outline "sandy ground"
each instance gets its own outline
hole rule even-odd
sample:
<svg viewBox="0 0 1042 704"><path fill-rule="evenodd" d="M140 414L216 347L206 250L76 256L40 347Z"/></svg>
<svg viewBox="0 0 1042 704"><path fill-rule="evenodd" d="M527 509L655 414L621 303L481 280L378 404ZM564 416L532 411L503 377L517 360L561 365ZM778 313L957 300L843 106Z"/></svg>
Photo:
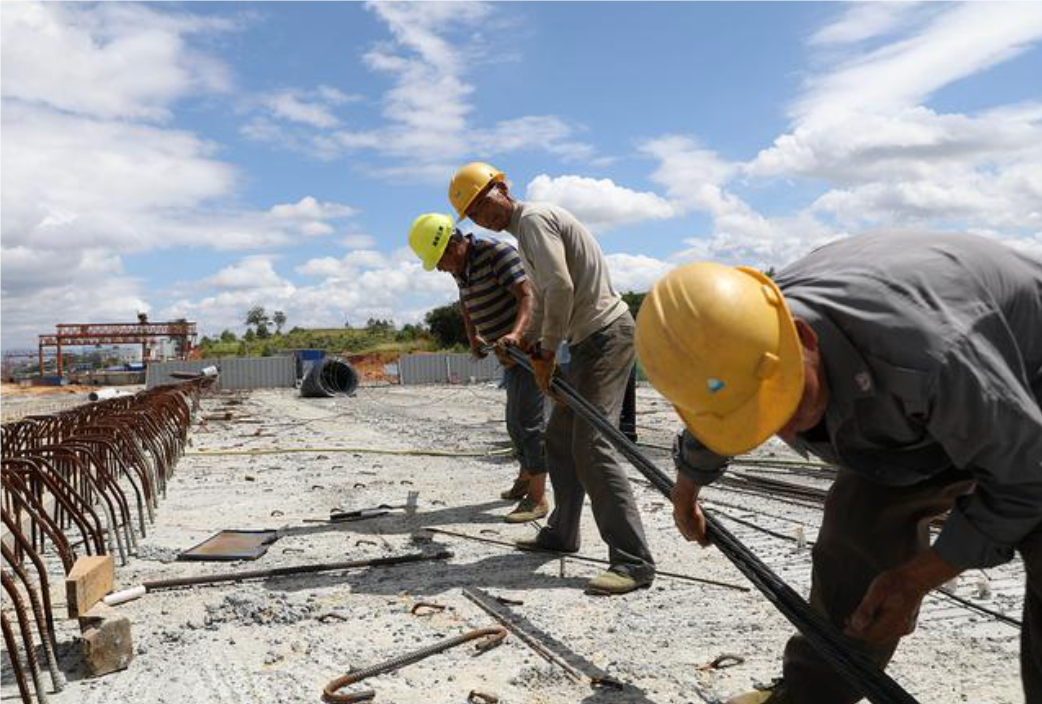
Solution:
<svg viewBox="0 0 1042 704"><path fill-rule="evenodd" d="M480 655L466 645L369 681L380 702L464 702L472 689L493 693L503 702L712 702L779 675L781 650L792 628L757 591L742 592L660 577L650 589L615 598L584 596L582 585L600 569L593 564L559 559L436 535L456 556L448 561L158 592L117 608L132 619L135 657L128 670L87 681L76 672L76 626L63 620L59 639L71 682L53 703L316 702L326 681L342 674L493 622L460 594L466 585L525 602L513 609L587 662L628 683L624 692L600 691L570 681L512 636L502 646ZM148 579L399 554L422 549L409 541L412 530L433 526L505 541L534 533L534 525L510 526L500 522L510 505L496 498L516 472L509 458L401 456L317 451L297 454L183 457L137 556L116 570L119 588ZM300 399L290 390L218 395L204 402L203 416L234 415L231 421L208 421L194 428L190 450L361 447L480 450L503 446L503 392L493 387L362 387L352 399ZM940 598L929 597L916 634L905 641L889 671L923 703L1022 701L1017 664L1019 631ZM747 583L719 552L686 544L675 532L666 499L644 483L633 484L659 568L737 584ZM782 533L814 539L821 510L713 488L706 495L722 511ZM178 553L222 529L280 529L281 537L260 560L246 564L172 562ZM810 553L795 544L728 522L731 528L802 594L809 589ZM987 572L990 594L978 602L1019 619L1024 571L1018 562ZM667 405L652 390L639 390L641 441L667 446L677 423ZM334 509L405 503L409 490L420 493L415 515L398 511L363 523L305 523ZM584 555L607 557L589 512L584 517ZM698 669L723 653L740 655L745 663L720 671ZM985 577L977 571L961 578L957 593L973 598ZM409 614L412 604L435 601L447 610L427 617ZM5 659L4 701L17 700ZM648 450L664 467L670 464L665 451ZM64 598L55 590L56 609L64 609Z"/></svg>

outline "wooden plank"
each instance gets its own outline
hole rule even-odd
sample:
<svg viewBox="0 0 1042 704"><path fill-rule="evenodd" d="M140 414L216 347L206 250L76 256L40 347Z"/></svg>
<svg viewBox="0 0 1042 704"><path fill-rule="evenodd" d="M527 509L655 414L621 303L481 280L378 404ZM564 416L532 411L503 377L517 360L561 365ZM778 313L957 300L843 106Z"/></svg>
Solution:
<svg viewBox="0 0 1042 704"><path fill-rule="evenodd" d="M77 618L85 613L114 588L114 558L110 555L103 556L83 556L78 558L66 579L66 592L69 618Z"/></svg>

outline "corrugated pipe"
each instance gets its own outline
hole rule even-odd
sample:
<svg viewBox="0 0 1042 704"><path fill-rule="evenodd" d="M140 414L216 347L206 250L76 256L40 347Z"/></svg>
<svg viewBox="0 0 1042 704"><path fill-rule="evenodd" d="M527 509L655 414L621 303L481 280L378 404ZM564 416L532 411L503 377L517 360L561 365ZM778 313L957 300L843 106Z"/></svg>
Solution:
<svg viewBox="0 0 1042 704"><path fill-rule="evenodd" d="M348 363L344 360L336 357L327 357L315 363L303 380L300 391L302 397L309 397L314 398L353 394L359 384L359 377L357 371Z"/></svg>

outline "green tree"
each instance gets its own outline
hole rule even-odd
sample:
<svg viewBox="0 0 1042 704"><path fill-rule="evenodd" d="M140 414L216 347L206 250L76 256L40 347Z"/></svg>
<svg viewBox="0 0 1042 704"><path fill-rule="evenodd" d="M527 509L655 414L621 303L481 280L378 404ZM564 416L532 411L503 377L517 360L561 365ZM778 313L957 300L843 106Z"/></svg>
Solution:
<svg viewBox="0 0 1042 704"><path fill-rule="evenodd" d="M233 343L237 341L235 333L228 329L226 329L220 333L220 342L225 343Z"/></svg>
<svg viewBox="0 0 1042 704"><path fill-rule="evenodd" d="M257 336L252 328L247 328L247 329L242 339L247 343L251 343L256 340Z"/></svg>
<svg viewBox="0 0 1042 704"><path fill-rule="evenodd" d="M395 326L393 320L389 320L369 318L366 324L366 331L370 333L383 334L394 331Z"/></svg>
<svg viewBox="0 0 1042 704"><path fill-rule="evenodd" d="M421 338L426 335L426 331L422 325L407 323L401 329L395 336L396 341L402 342L413 341Z"/></svg>
<svg viewBox="0 0 1042 704"><path fill-rule="evenodd" d="M646 292L639 293L631 291L626 293L622 294L622 298L627 305L632 316L636 318L639 312L641 306L646 295Z"/></svg>
<svg viewBox="0 0 1042 704"><path fill-rule="evenodd" d="M268 327L270 320L263 306L254 306L248 311L245 322L247 326L254 326L257 337L267 337Z"/></svg>
<svg viewBox="0 0 1042 704"><path fill-rule="evenodd" d="M285 324L287 319L285 313L282 311L275 311L272 316L272 320L276 327L276 335L281 334L282 328Z"/></svg>
<svg viewBox="0 0 1042 704"><path fill-rule="evenodd" d="M469 342L458 301L435 308L428 312L425 317L425 322L431 334L440 346L447 348L459 345L468 346Z"/></svg>

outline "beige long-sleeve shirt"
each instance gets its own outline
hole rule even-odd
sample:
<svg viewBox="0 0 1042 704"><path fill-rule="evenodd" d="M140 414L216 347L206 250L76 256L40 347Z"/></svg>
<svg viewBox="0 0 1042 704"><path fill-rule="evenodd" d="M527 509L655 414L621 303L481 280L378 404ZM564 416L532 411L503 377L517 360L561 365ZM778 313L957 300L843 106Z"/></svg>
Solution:
<svg viewBox="0 0 1042 704"><path fill-rule="evenodd" d="M519 251L535 292L535 305L525 338L539 341L543 349L556 350L561 341L577 344L593 333L614 321L629 309L612 286L606 260L597 242L584 226L567 210L551 204L518 202L506 230L517 238Z"/></svg>

